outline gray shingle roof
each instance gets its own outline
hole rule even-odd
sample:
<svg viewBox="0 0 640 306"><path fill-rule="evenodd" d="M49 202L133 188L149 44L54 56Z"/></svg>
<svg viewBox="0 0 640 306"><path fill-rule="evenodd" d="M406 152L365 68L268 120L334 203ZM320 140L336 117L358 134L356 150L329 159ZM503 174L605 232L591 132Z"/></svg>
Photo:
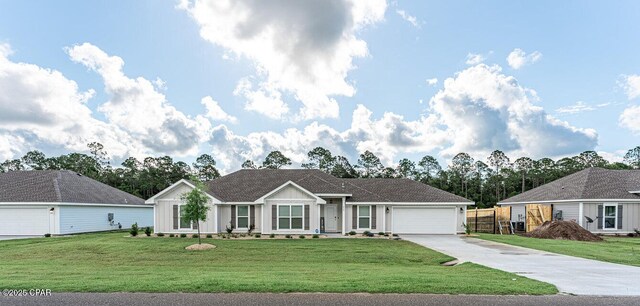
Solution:
<svg viewBox="0 0 640 306"><path fill-rule="evenodd" d="M82 175L66 170L35 170L33 171L13 171L5 173L0 173L0 202L51 202L74 203L105 204L144 204L144 200L140 198Z"/></svg>
<svg viewBox="0 0 640 306"><path fill-rule="evenodd" d="M366 178L364 179L343 179L349 184L368 191L367 193L354 193L352 198L346 200L350 202L415 202L472 202L465 198L445 191L413 180L402 178Z"/></svg>
<svg viewBox="0 0 640 306"><path fill-rule="evenodd" d="M640 195L629 193L629 191L636 191L640 190L640 170L612 170L594 167L583 170L556 180L541 186L504 200L498 203L549 201L585 199L591 199L595 200L604 199L636 199L640 200Z"/></svg>
<svg viewBox="0 0 640 306"><path fill-rule="evenodd" d="M406 202L410 203L429 202L472 202L464 198L418 182L407 179L344 179L338 178L316 169L244 169L208 182L208 192L213 196L224 202L253 202L273 190L289 181L293 182L315 194L325 193L342 194L353 194L346 201L353 202Z"/></svg>

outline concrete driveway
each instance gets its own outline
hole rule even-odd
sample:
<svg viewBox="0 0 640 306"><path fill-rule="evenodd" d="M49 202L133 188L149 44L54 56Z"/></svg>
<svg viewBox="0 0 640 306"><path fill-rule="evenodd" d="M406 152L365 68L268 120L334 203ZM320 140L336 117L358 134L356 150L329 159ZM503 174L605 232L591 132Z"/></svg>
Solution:
<svg viewBox="0 0 640 306"><path fill-rule="evenodd" d="M551 253L503 244L469 237L448 235L401 235L405 239L456 258L461 262L472 262L549 283L554 284L560 292L581 295L624 296L640 296L640 267L628 266Z"/></svg>

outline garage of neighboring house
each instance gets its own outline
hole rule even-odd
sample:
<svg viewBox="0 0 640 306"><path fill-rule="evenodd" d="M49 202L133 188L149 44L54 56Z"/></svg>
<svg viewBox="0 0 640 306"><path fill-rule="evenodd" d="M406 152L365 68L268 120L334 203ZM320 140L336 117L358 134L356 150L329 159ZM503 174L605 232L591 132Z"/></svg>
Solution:
<svg viewBox="0 0 640 306"><path fill-rule="evenodd" d="M455 234L457 230L456 221L456 207L412 207L394 206L392 216L392 232L399 234Z"/></svg>
<svg viewBox="0 0 640 306"><path fill-rule="evenodd" d="M35 236L47 234L57 235L111 230L123 228L130 228L133 223L137 223L140 227L153 226L153 206L144 204L143 199L132 195L71 171L58 170L13 171L0 174L0 236Z"/></svg>

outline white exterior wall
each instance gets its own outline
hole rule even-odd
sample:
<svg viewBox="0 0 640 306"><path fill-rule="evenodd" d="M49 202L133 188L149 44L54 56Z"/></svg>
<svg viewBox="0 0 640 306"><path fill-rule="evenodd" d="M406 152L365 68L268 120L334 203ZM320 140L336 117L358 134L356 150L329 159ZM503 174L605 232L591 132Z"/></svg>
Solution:
<svg viewBox="0 0 640 306"><path fill-rule="evenodd" d="M385 220L386 216L385 211L385 204L374 204L376 207L376 228L366 229L358 229L354 228L353 223L353 205L347 203L344 216L345 220L345 232L354 231L358 233L362 233L365 231L369 231L373 233L376 233L385 231L384 227L387 220ZM368 204L362 204L360 205L373 206Z"/></svg>
<svg viewBox="0 0 640 306"><path fill-rule="evenodd" d="M155 199L155 215L154 213L155 222L154 233L197 233L198 229L173 229L173 205L179 205L184 203L181 199L183 194L189 192L192 188L185 184L181 184L166 193ZM216 210L219 209L209 201L210 208L207 214L207 220L204 222L200 222L200 233L217 233L218 231L216 226L218 223Z"/></svg>
<svg viewBox="0 0 640 306"><path fill-rule="evenodd" d="M580 218L584 218L579 215L579 203L562 203L553 205L552 218L555 216L558 211L562 211L562 219L565 221L571 221L579 223Z"/></svg>
<svg viewBox="0 0 640 306"><path fill-rule="evenodd" d="M294 186L290 185L285 187L281 190L271 195L265 199L264 208L264 212L262 218L262 222L264 222L264 234L268 234L272 233L279 234L306 234L319 233L320 229L319 218L320 216L317 201L316 199L305 192ZM309 230L273 230L272 221L272 207L279 204L294 204L309 205ZM258 211L260 207L258 205L255 210Z"/></svg>
<svg viewBox="0 0 640 306"><path fill-rule="evenodd" d="M226 232L226 227L231 225L232 210L232 206L254 206L254 222L255 228L253 233L261 233L262 223L262 205L250 204L220 204L216 205L218 210L219 222L218 221L219 227L218 232ZM239 233L246 232L246 229L237 229L233 232Z"/></svg>
<svg viewBox="0 0 640 306"><path fill-rule="evenodd" d="M81 206L71 205L60 205L58 208L59 219L58 232L55 234L66 234L114 230L118 230L118 223L121 223L123 229L130 228L133 223L137 223L139 227L144 227L153 226L153 208L150 204L149 207L102 206L92 205L85 205ZM108 213L114 213L113 225L108 221Z"/></svg>
<svg viewBox="0 0 640 306"><path fill-rule="evenodd" d="M597 229L597 222L601 222L603 221L597 218L597 206L603 204L603 202L585 202L583 205L584 216L588 216L594 220L594 222L588 225L590 231L596 233L610 234L621 233L619 234L634 232L634 229L640 228L640 203L628 203L606 202L606 204L612 203L614 204L623 206L622 227L621 229ZM583 227L587 227L586 222L583 222Z"/></svg>

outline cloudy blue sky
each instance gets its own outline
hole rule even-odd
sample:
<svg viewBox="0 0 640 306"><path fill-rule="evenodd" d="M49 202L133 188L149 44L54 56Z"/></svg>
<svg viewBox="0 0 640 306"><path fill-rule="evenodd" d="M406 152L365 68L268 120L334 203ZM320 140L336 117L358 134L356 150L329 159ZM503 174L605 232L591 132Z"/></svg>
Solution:
<svg viewBox="0 0 640 306"><path fill-rule="evenodd" d="M280 150L300 164L309 150L319 145L355 160L359 151L371 150L390 166L404 156L415 159L427 154L435 156L444 163L459 151L483 159L494 149L501 149L511 156L560 157L594 149L611 160L619 160L627 149L640 145L640 1L362 1L346 0L312 1L279 0L269 1L0 1L0 159L14 158L36 148L49 155L86 150L86 142L101 141L115 162L127 156L170 155L189 162L201 153L211 153L225 171L236 170L244 159L261 160L270 150Z"/></svg>

